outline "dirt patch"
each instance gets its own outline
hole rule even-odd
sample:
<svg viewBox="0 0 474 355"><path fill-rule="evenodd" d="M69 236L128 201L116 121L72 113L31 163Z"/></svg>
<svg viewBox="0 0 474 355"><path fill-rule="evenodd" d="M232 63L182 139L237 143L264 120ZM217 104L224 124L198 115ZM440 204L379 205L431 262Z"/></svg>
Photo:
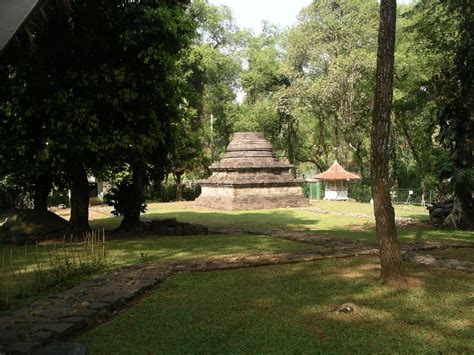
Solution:
<svg viewBox="0 0 474 355"><path fill-rule="evenodd" d="M5 220L1 225L0 230L0 236L3 236L3 239L8 242L15 242L24 243L24 242L37 240L62 233L68 222L63 218L50 211L40 212L29 209L23 210L15 210L8 214Z"/></svg>
<svg viewBox="0 0 474 355"><path fill-rule="evenodd" d="M112 212L113 208L111 206L103 205L98 205L94 206L89 206L89 220L93 220L106 218L113 217ZM57 207L53 207L48 210L69 221L70 215L70 208L61 209Z"/></svg>

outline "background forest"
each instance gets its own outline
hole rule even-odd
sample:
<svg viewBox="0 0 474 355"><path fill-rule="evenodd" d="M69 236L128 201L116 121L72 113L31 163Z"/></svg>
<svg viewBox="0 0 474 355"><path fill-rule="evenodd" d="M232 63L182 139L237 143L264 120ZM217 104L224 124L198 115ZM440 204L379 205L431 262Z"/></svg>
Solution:
<svg viewBox="0 0 474 355"><path fill-rule="evenodd" d="M88 176L95 176L115 185L109 198L117 214L124 214L123 227L136 225L146 200L168 200L194 197L193 181L207 176L209 163L220 158L234 131L263 131L279 155L295 165L295 174L308 176L327 169L335 159L362 177L361 182L352 186L354 198L370 200L369 166L371 118L374 93L379 1L373 0L314 0L310 6L301 9L297 24L291 28L281 28L267 23L260 35L236 26L229 8L209 4L206 0L182 1L146 1L114 7L118 0L72 2L73 12L50 0L47 23L33 25L28 32L35 38L31 46L13 46L0 57L0 117L2 121L0 155L0 208L19 206L30 196L36 209L46 209L49 191L71 191L72 216L71 229L87 227ZM472 72L460 73L459 54L473 44L472 12L464 10L469 1L419 0L412 5L398 5L394 99L391 140L390 183L394 191L405 188L432 200L449 198L457 187L471 190L473 177L472 158L472 124L467 117L472 116ZM91 13L100 14L100 21L90 21ZM25 34L18 42L32 41ZM468 84L459 81L460 76L467 78ZM468 56L466 69L473 60Z"/></svg>

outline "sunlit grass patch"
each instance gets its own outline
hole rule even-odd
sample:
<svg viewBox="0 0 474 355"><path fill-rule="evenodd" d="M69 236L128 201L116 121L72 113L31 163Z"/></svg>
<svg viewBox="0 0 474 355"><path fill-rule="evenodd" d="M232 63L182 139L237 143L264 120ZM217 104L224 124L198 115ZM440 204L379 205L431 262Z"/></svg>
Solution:
<svg viewBox="0 0 474 355"><path fill-rule="evenodd" d="M459 352L469 353L474 351L474 339L472 335L474 308L469 306L474 289L474 275L448 270L432 269L411 265L406 268L414 286L405 290L393 290L378 283L378 259L367 257L314 262L230 271L175 275L156 289L149 297L112 320L79 337L79 341L85 343L93 353L113 352L164 353L394 353ZM354 302L363 308L358 314L339 314L333 309L344 302Z"/></svg>

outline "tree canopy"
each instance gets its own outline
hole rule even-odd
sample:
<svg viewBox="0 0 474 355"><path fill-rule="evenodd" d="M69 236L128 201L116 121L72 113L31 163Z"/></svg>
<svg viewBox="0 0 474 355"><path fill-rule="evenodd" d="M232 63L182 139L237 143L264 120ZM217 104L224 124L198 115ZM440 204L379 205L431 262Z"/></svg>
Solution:
<svg viewBox="0 0 474 355"><path fill-rule="evenodd" d="M360 191L369 191L371 121L374 99L379 1L372 0L315 0L301 10L297 23L289 29L266 23L260 34L236 26L230 7L211 5L207 0L186 1L152 0L133 2L122 0L84 0L71 2L49 2L46 9L47 21L34 21L27 31L0 54L0 160L0 176L3 184L34 196L35 208L45 209L50 189L71 189L71 230L87 230L88 177L95 176L118 184L111 202L124 216L123 228L136 226L150 191L168 183L168 176L172 176L180 200L182 183L206 176L210 162L220 158L234 131L262 131L274 146L277 154L295 164L294 174L323 171L336 159L361 176ZM393 192L400 188L419 189L422 200L455 198L456 206L448 223L461 228L472 228L473 136L473 18L472 4L467 0L421 0L413 4L399 5L397 11L393 105L390 116L392 127L389 139L388 181ZM125 209L119 199L127 201Z"/></svg>

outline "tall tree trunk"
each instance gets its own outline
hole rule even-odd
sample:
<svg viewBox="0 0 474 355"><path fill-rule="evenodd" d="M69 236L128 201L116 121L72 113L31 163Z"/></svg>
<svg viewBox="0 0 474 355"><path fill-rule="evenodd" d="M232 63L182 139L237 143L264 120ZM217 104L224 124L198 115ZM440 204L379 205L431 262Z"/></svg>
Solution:
<svg viewBox="0 0 474 355"><path fill-rule="evenodd" d="M67 230L69 234L81 235L91 230L90 229L88 221L89 195L90 191L86 172L82 163L74 163L70 171L71 176L70 177L72 182L70 203L71 205L71 214Z"/></svg>
<svg viewBox="0 0 474 355"><path fill-rule="evenodd" d="M175 172L176 191L175 201L181 201L183 200L182 193L182 188L183 188L181 180L183 173L182 171L177 171L179 172Z"/></svg>
<svg viewBox="0 0 474 355"><path fill-rule="evenodd" d="M38 176L35 182L34 201L34 210L38 212L46 212L48 207L47 200L48 202L48 196L50 192L52 187L52 183L51 178L47 173L42 175Z"/></svg>
<svg viewBox="0 0 474 355"><path fill-rule="evenodd" d="M455 195L453 210L447 218L444 224L447 225L451 224L458 228L467 230L474 228L474 202L472 196L473 189L472 182L467 176L460 178L461 172L465 174L474 166L474 89L474 16L472 16L472 11L473 7L469 1L465 1L459 4L466 14L461 19L459 26L460 42L455 57L455 75L459 82L460 86L460 94L455 105L455 110L456 114L453 124L455 128L454 132L454 153L452 156L455 174L459 175L455 179L454 191Z"/></svg>
<svg viewBox="0 0 474 355"><path fill-rule="evenodd" d="M128 192L130 195L127 199L130 205L126 209L123 219L119 228L123 230L131 230L136 228L140 226L140 215L142 211L142 207L144 202L144 167L142 163L135 163L132 168L132 185Z"/></svg>
<svg viewBox="0 0 474 355"><path fill-rule="evenodd" d="M385 284L396 287L404 287L407 283L403 270L401 253L396 231L394 210L391 203L388 181L389 146L390 134L390 119L393 91L393 78L396 12L396 0L381 0L377 58L376 85L372 123L371 146L371 169L372 191L376 224L376 231L380 245L381 281Z"/></svg>

